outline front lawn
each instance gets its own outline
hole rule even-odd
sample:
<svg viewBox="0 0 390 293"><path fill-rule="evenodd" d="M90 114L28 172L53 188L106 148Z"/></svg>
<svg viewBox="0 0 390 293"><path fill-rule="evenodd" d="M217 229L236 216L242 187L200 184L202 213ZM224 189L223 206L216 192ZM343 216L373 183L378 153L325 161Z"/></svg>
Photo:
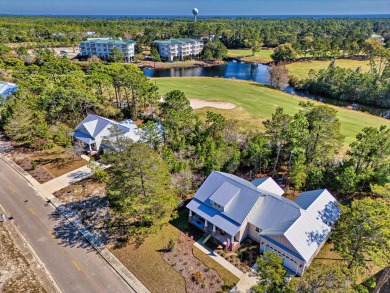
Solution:
<svg viewBox="0 0 390 293"><path fill-rule="evenodd" d="M179 212L179 218L175 219L172 223L162 228L161 231L146 238L144 242L138 247L134 244L130 244L122 248L115 249L111 246L110 250L141 282L152 292L186 292L185 280L180 273L170 266L163 258L161 254L166 250L169 240L173 239L176 244L179 239L181 231L186 233L196 241L203 235L200 231L188 224L188 209L182 208ZM215 270L220 276L226 285L234 285L238 280L234 275L218 264L208 256L204 254L200 256L195 249L194 256L209 268Z"/></svg>

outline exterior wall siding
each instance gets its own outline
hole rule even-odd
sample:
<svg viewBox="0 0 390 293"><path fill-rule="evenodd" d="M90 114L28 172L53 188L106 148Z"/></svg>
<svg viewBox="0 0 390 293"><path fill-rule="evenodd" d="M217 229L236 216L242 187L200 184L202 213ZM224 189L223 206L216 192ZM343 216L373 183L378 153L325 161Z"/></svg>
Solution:
<svg viewBox="0 0 390 293"><path fill-rule="evenodd" d="M260 231L261 232L260 228L258 233L256 230L257 227L249 223L248 226L248 234L250 238L260 243L261 239L261 238L259 235Z"/></svg>
<svg viewBox="0 0 390 293"><path fill-rule="evenodd" d="M91 56L95 55L99 57L107 58L114 48L117 47L124 56L128 61L132 59L134 57L135 51L135 45L134 43L130 44L121 44L115 45L117 44L103 43L96 43L92 41L88 41L90 42L81 42L79 46L80 50L80 54L83 56Z"/></svg>
<svg viewBox="0 0 390 293"><path fill-rule="evenodd" d="M188 56L199 55L201 52L203 48L204 44L204 42L199 40L193 40L193 42L185 42L172 44L167 42L165 43L157 43L158 50L161 58L167 59L168 61L172 61L176 58L182 58Z"/></svg>
<svg viewBox="0 0 390 293"><path fill-rule="evenodd" d="M262 238L261 237L260 246L260 252L262 253L266 251L271 251L279 255L283 260L283 265L298 276L302 276L307 266L306 262L301 260L282 249L278 246L277 246L270 242Z"/></svg>

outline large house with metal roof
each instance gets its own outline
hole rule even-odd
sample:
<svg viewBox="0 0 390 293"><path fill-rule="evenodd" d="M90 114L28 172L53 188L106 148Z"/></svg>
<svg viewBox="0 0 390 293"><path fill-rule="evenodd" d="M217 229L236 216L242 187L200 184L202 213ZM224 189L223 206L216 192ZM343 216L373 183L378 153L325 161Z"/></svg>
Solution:
<svg viewBox="0 0 390 293"><path fill-rule="evenodd" d="M284 266L296 274L301 276L322 247L331 233L331 226L337 218L340 212L336 200L326 189L304 192L293 201L281 196L284 192L272 178L256 179L250 182L234 175L221 172L213 171L202 185L188 205L189 213L189 222L207 233L228 248L233 250L239 247L240 243L248 237L260 243L260 252L272 251L280 255L284 262Z"/></svg>
<svg viewBox="0 0 390 293"><path fill-rule="evenodd" d="M135 53L135 41L109 38L88 38L87 40L79 43L80 53L81 57L89 57L94 55L100 58L107 58L115 47L119 49L122 54L124 54L124 59L128 62L132 61Z"/></svg>
<svg viewBox="0 0 390 293"><path fill-rule="evenodd" d="M76 126L75 131L71 135L74 142L77 141L84 145L87 152L98 152L108 145L104 144L106 140L110 139L110 136L113 126L117 126L123 136L132 140L136 142L141 139L141 134L142 130L136 126L133 121L129 119L118 123L118 122L93 114L89 114L81 123Z"/></svg>
<svg viewBox="0 0 390 293"><path fill-rule="evenodd" d="M204 44L203 40L184 38L179 38L177 39L161 40L157 40L153 42L158 48L159 54L161 58L168 61L172 61L176 59L183 60L187 56L196 56L200 55L201 51L203 50Z"/></svg>

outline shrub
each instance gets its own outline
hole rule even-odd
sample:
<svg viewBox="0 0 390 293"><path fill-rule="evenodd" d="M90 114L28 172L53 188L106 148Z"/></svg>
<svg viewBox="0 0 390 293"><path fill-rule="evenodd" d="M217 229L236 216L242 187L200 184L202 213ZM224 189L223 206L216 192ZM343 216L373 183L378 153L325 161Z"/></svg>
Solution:
<svg viewBox="0 0 390 293"><path fill-rule="evenodd" d="M207 267L203 270L206 272L208 272L210 269L211 268Z"/></svg>
<svg viewBox="0 0 390 293"><path fill-rule="evenodd" d="M33 170L35 170L37 166L37 162L35 161L31 161L31 166Z"/></svg>
<svg viewBox="0 0 390 293"><path fill-rule="evenodd" d="M173 251L174 247L175 247L175 243L173 239L171 237L170 239L167 247L168 251L171 251L169 252ZM177 256L176 254L175 257Z"/></svg>
<svg viewBox="0 0 390 293"><path fill-rule="evenodd" d="M204 282L201 286L202 288L206 288L206 284Z"/></svg>
<svg viewBox="0 0 390 293"><path fill-rule="evenodd" d="M202 276L203 277L201 272L199 271L198 271L192 274L192 280L197 283L198 283L202 280Z"/></svg>

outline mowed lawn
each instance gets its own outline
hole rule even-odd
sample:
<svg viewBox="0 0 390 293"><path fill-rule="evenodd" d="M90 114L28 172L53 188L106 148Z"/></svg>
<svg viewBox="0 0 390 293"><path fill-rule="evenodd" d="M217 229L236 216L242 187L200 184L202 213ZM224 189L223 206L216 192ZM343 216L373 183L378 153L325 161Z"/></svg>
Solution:
<svg viewBox="0 0 390 293"><path fill-rule="evenodd" d="M269 56L273 53L273 49L267 50L260 50L259 52L255 53L255 56L252 56L252 52L251 49L229 49L228 52L228 57L237 58L241 58L241 60L248 62L254 62L265 63L273 61L271 60L273 59Z"/></svg>
<svg viewBox="0 0 390 293"><path fill-rule="evenodd" d="M143 243L138 247L134 244L130 244L122 248L116 249L111 247L110 250L145 286L153 293L160 293L164 292L171 293L182 293L186 292L185 281L181 274L173 268L166 262L162 258L161 253L167 246L170 239L176 241L179 239L181 231L185 231L194 237L194 240L198 240L202 235L200 231L192 227L188 222L188 209L181 209L179 212L179 217L164 227L158 232L147 237ZM239 281L237 277L216 262L204 253L194 247L193 250L194 256L204 263L208 267L214 269L224 281L224 283L232 287Z"/></svg>
<svg viewBox="0 0 390 293"><path fill-rule="evenodd" d="M198 110L203 116L208 109L222 114L228 118L237 120L240 127L246 127L250 129L264 129L261 121L271 117L275 110L278 106L283 107L285 112L289 114L294 114L300 110L299 102L309 100L307 99L291 95L278 90L275 90L257 83L245 81L219 78L195 77L179 77L175 78L155 78L161 96L174 89L183 91L188 98L193 98L234 103L238 107L231 110L222 110L211 108ZM344 145L348 146L362 129L369 126L376 127L383 125L390 127L390 121L376 116L365 113L329 105L338 110L338 117L341 123L341 131L346 137ZM317 105L322 103L312 101Z"/></svg>
<svg viewBox="0 0 390 293"><path fill-rule="evenodd" d="M316 71L327 68L332 61L328 60L328 61L311 60L309 61L302 61L296 62L286 65L290 75L297 76L297 77L306 78L308 75L310 70L312 69ZM369 72L370 68L369 60L364 60L342 59L336 59L336 65L343 68L347 68L355 70L360 66L362 72Z"/></svg>

